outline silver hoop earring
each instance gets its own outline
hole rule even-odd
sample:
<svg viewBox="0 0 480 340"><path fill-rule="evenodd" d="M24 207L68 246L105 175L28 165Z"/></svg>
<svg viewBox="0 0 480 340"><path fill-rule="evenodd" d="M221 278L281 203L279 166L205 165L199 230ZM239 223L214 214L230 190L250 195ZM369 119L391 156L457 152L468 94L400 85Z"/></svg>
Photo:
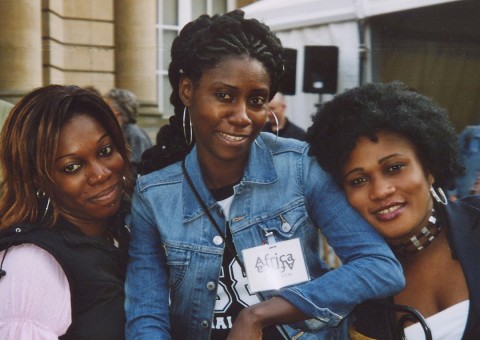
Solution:
<svg viewBox="0 0 480 340"><path fill-rule="evenodd" d="M279 135L278 132L279 122L277 117L275 113L273 112L275 111L269 110L272 114L275 120L276 126L277 127L276 131L276 135L277 139Z"/></svg>
<svg viewBox="0 0 480 340"><path fill-rule="evenodd" d="M187 107L185 107L183 113L183 130L186 143L189 145L192 143L193 132L192 131L192 125L190 119L189 120L190 134L190 138L187 137L186 126Z"/></svg>
<svg viewBox="0 0 480 340"><path fill-rule="evenodd" d="M432 187L434 186L430 186L430 192L433 198L439 203L446 205L448 204L448 201L446 196L442 189L439 186L437 189L438 193L434 190L436 189Z"/></svg>
<svg viewBox="0 0 480 340"><path fill-rule="evenodd" d="M42 223L44 219L48 212L48 211L50 204L50 198L48 197L46 206L45 210L41 219L41 221ZM38 189L36 193L37 197L40 199L42 199L46 197L46 193L41 189Z"/></svg>
<svg viewBox="0 0 480 340"><path fill-rule="evenodd" d="M38 189L36 193L37 198L41 199L45 197L46 195L46 194L42 189Z"/></svg>

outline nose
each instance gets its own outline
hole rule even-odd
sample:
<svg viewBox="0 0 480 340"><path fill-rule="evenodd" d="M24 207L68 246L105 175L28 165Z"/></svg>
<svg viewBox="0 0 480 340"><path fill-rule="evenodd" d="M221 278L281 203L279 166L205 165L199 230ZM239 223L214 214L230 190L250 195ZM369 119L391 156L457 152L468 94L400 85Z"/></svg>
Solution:
<svg viewBox="0 0 480 340"><path fill-rule="evenodd" d="M104 182L109 179L112 173L110 169L103 164L99 162L95 162L91 164L90 164L88 168L86 173L86 177L88 185L92 186L103 183Z"/></svg>
<svg viewBox="0 0 480 340"><path fill-rule="evenodd" d="M243 127L250 125L252 121L249 115L248 110L247 104L244 100L239 100L234 106L231 113L229 117L229 121L233 124L238 126Z"/></svg>
<svg viewBox="0 0 480 340"><path fill-rule="evenodd" d="M372 179L369 192L369 199L372 200L380 200L384 199L395 192L395 187L393 183L387 179L382 178L378 178L376 179Z"/></svg>

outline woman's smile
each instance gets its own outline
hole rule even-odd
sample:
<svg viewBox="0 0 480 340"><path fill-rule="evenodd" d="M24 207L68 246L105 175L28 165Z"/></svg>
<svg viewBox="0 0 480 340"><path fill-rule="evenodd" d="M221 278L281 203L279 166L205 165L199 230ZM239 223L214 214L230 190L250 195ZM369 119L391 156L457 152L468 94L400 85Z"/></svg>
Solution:
<svg viewBox="0 0 480 340"><path fill-rule="evenodd" d="M121 186L120 182L116 184L111 186L88 199L92 202L92 203L104 206L108 206L120 201L123 195L123 190Z"/></svg>
<svg viewBox="0 0 480 340"><path fill-rule="evenodd" d="M387 222L392 220L400 216L404 211L405 204L400 204L394 203L396 204L390 204L386 206L384 206L376 210L372 213L379 222Z"/></svg>
<svg viewBox="0 0 480 340"><path fill-rule="evenodd" d="M234 143L242 142L246 140L247 140L248 136L241 136L229 134L222 132L217 132L218 135L222 138L228 142L236 142Z"/></svg>

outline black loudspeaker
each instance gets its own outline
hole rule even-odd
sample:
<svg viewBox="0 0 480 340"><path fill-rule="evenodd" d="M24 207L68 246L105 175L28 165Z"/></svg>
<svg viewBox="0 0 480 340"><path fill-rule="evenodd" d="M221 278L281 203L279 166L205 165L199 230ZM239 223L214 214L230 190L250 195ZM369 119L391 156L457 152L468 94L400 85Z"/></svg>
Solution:
<svg viewBox="0 0 480 340"><path fill-rule="evenodd" d="M285 64L285 72L284 76L283 81L280 87L280 92L286 95L294 95L296 91L296 74L297 54L297 50L289 48L284 48Z"/></svg>
<svg viewBox="0 0 480 340"><path fill-rule="evenodd" d="M304 71L303 92L310 93L321 93L335 94L337 90L338 58L338 46L305 46Z"/></svg>

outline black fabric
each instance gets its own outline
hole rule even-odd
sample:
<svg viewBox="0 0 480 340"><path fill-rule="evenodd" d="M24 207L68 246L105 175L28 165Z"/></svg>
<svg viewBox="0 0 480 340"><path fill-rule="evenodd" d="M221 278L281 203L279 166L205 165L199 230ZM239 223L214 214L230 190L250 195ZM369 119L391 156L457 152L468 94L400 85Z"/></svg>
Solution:
<svg viewBox="0 0 480 340"><path fill-rule="evenodd" d="M305 141L305 138L306 132L302 129L287 119L286 120L284 127L278 131L278 136L280 137L289 138L293 138L298 140ZM270 124L266 124L264 128L263 129L264 132L269 132L275 134L277 132L273 132Z"/></svg>
<svg viewBox="0 0 480 340"><path fill-rule="evenodd" d="M480 257L480 195L465 198L454 202L449 202L447 206L440 206L436 207L447 224L447 236L453 253L453 257L459 260L463 270L469 291L470 307L467 323L462 340L480 340L480 272L478 265ZM372 301L368 301L354 308L356 319L354 326L357 331L366 336L380 340L401 339L399 334L393 331L393 326L396 322L396 316L394 312L381 308ZM392 302L394 298L390 297L383 301Z"/></svg>
<svg viewBox="0 0 480 340"><path fill-rule="evenodd" d="M119 243L119 248L115 247L111 241L98 237L86 236L68 222L61 220L51 229L42 229L32 224L22 224L11 227L0 234L0 251L12 246L28 243L37 245L52 254L62 267L68 280L71 294L72 316L72 323L66 333L59 339L92 340L113 340L124 339L124 326L125 322L124 305L124 285L127 257L129 234L127 227L112 228L111 233Z"/></svg>
<svg viewBox="0 0 480 340"><path fill-rule="evenodd" d="M234 186L238 184L240 182L236 182L236 183L219 188L213 189L209 189L209 190L216 201L221 201L230 197L233 196L234 192Z"/></svg>

